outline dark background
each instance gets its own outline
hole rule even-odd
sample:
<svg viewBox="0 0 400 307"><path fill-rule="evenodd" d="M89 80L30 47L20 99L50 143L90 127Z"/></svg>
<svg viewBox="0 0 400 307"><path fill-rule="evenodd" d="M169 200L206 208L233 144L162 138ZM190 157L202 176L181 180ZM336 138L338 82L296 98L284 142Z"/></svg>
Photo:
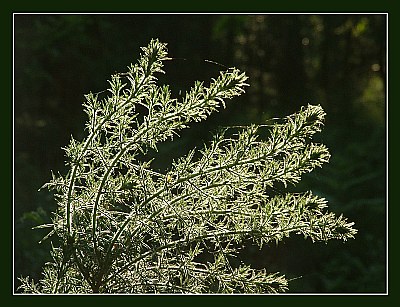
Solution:
<svg viewBox="0 0 400 307"><path fill-rule="evenodd" d="M146 14L92 15L47 15L19 14L14 16L14 230L14 277L30 275L38 280L43 265L49 258L49 242L37 244L46 233L30 228L49 221L55 205L51 193L36 190L51 178L50 170L66 173L62 147L67 145L71 134L78 139L83 139L85 115L82 109L83 94L104 90L112 73L125 71L127 65L137 60L141 46L146 46L152 37L168 43L170 56L178 59L166 63L166 76L160 76L160 81L169 83L175 94L188 89L195 80L207 80L217 75L222 66L203 61L211 60L229 67L234 66L248 73L250 86L246 94L228 103L227 109L212 115L207 122L192 125L190 129L181 133L181 138L162 145L154 167L163 170L169 166L170 161L211 138L211 133L221 126L262 123L269 118L288 115L309 103L322 105L327 113L325 129L316 139L329 147L332 155L331 162L307 176L295 189L299 191L309 190L328 199L331 210L354 221L359 232L356 239L345 243L332 241L327 244L314 244L302 238L293 237L277 246L271 245L260 250L250 247L243 252L241 257L253 266L283 273L294 279L290 284L291 292L381 293L386 291L386 143L385 107L386 69L386 15L362 14L345 14L301 15L297 14L253 15L184 14L180 15Z"/></svg>

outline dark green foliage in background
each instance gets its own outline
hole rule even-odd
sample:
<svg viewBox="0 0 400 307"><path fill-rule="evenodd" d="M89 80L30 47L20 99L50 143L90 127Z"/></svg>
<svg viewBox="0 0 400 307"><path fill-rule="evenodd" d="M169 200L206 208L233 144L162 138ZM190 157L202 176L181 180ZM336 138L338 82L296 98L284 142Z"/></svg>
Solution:
<svg viewBox="0 0 400 307"><path fill-rule="evenodd" d="M48 221L50 212L56 208L51 195L36 190L50 179L48 169L64 171L62 147L67 144L71 134L80 139L84 116L81 107L84 92L106 89L105 79L111 74L125 70L125 65L137 57L137 50L155 36L169 43L170 56L177 58L167 64L168 81L173 89L184 91L197 79L206 80L222 67L202 60L207 59L229 66L235 66L248 73L251 86L245 99L210 117L206 127L195 124L172 143L159 148L166 161L155 166L163 170L170 161L211 137L208 131L231 124L259 123L271 117L290 114L306 103L320 103L327 112L326 128L320 137L330 150L332 157L330 164L304 179L303 185L329 200L331 210L343 213L355 222L359 231L357 239L346 244L308 245L294 239L279 247L265 246L268 256L261 259L259 251L247 250L243 255L256 266L275 265L290 278L303 277L292 282L291 292L384 292L386 287L385 272L386 249L385 192L386 181L385 158L385 117L386 17L382 15L91 15L15 15L15 22L15 192L15 260L14 264L15 276L28 275L38 278L40 270L47 258L48 246L36 243L45 235L39 230L31 231L31 227ZM295 255L291 254L292 246L300 253Z"/></svg>

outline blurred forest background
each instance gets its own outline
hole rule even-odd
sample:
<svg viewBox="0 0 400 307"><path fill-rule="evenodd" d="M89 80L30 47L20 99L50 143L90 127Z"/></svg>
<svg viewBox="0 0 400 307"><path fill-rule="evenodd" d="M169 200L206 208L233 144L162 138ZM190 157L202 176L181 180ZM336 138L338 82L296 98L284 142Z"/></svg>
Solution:
<svg viewBox="0 0 400 307"><path fill-rule="evenodd" d="M51 193L37 190L51 178L51 170L65 174L63 146L67 145L71 134L78 139L84 138L85 115L82 109L83 94L105 90L111 74L125 71L127 66L138 59L140 46L146 46L152 37L168 43L170 56L178 59L166 63L166 76L160 76L160 82L169 83L176 95L189 89L195 80L208 80L224 67L203 60L211 60L229 67L234 66L248 73L250 86L245 95L228 103L228 108L211 116L208 121L193 125L181 133L181 137L162 145L154 167L164 171L173 159L211 139L212 132L222 126L265 122L269 118L288 115L308 104L321 104L327 113L325 129L317 138L329 147L332 155L330 163L308 175L294 190L301 191L309 190L328 199L332 211L343 214L355 222L359 232L356 239L346 243L334 242L315 244L300 237L293 237L277 246L273 244L262 249L248 247L240 256L254 267L281 272L294 279L290 282L291 292L377 293L386 291L386 120L385 114L386 72L386 15L289 14L255 15L192 14L178 15L144 14L100 15L47 15L19 14L14 16L14 167L14 211L15 217L14 264L15 286L19 286L16 277L29 275L38 280L43 265L49 258L50 242L38 243L46 233L31 227L48 222L56 206Z"/></svg>

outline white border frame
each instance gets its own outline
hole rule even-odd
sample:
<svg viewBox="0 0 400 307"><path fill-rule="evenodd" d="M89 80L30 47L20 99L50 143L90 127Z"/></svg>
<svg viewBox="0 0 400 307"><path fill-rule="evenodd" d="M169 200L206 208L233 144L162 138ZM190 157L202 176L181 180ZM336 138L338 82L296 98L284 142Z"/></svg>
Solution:
<svg viewBox="0 0 400 307"><path fill-rule="evenodd" d="M274 13L252 12L254 13L217 12L213 13L197 12L192 13L188 12L173 12L165 13L155 12L133 13L106 13L102 12L96 13L72 13L68 12L64 13L57 12L51 13L39 13L20 12L13 13L12 24L12 53L13 62L12 69L12 93L13 99L12 104L12 112L13 116L12 123L12 134L13 132L12 145L13 160L12 169L12 176L13 180L12 185L12 192L13 206L12 215L13 219L12 223L13 227L12 234L13 277L13 295L34 295L32 294L15 293L14 252L14 243L15 239L14 235L15 225L14 202L14 158L15 154L14 149L14 130L15 124L14 120L15 116L14 111L14 94L15 90L14 86L15 74L14 68L15 52L15 31L14 19L15 15L386 15L386 21L386 85L385 94L386 122L385 120L386 128L386 292L382 293L281 293L276 295L282 296L303 295L311 296L314 295L318 296L335 295L346 296L353 295L360 296L367 295L380 296L389 294L389 217L389 159L388 155L389 145L389 131L388 126L389 116L389 94L388 90L389 86L389 26L389 13L375 12L364 13L332 12L318 12L306 13L300 12ZM103 295L159 295L157 294L100 294ZM266 296L272 294L229 294L232 295L247 295ZM100 295L98 294L67 294L70 295ZM164 295L191 295L189 294L161 294ZM63 295L61 294L38 294L41 295ZM203 295L223 295L221 294L200 294Z"/></svg>

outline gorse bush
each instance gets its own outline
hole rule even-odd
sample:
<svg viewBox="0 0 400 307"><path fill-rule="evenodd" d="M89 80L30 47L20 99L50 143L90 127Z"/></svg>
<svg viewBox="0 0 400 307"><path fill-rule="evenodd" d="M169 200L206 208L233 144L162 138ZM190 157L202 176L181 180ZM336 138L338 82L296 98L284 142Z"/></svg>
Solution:
<svg viewBox="0 0 400 307"><path fill-rule="evenodd" d="M128 72L113 75L110 81L109 96L100 100L99 94L87 94L84 106L88 119L86 124L87 136L82 142L72 138L65 151L70 170L66 176L53 174L52 180L44 186L53 190L58 206L51 223L39 227L51 229L45 239L52 237L52 262L46 264L43 270L43 277L37 284L26 277L21 279L20 291L32 293L208 293L213 292L276 293L288 291L288 282L284 275L256 269L231 261L245 244L255 244L260 247L271 242L278 243L293 234L299 234L314 241L345 240L355 237L356 231L346 219L327 211L327 201L309 192L301 193L280 192L289 184L293 185L299 182L302 174L307 173L327 162L330 156L326 146L310 142L312 136L322 128L325 114L320 106L306 106L297 113L267 125L229 128L215 136L212 142L199 151L192 150L185 156L173 162L165 174L151 169L151 160L145 158L149 150L157 150L158 143L171 139L191 122L204 120L228 100L244 93L248 76L234 68L224 71L207 86L202 82L197 82L180 100L172 98L169 87L157 85L157 74L163 73L163 61L169 60L165 44L153 39L143 51L137 64L129 66Z"/></svg>

